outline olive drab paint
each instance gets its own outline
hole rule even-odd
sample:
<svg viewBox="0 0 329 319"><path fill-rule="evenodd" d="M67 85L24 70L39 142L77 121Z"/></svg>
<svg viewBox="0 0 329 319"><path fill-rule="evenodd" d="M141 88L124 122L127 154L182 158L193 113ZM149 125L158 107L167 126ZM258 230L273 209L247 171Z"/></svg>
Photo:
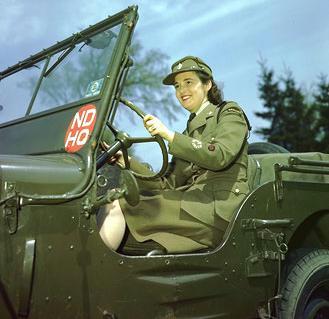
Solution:
<svg viewBox="0 0 329 319"><path fill-rule="evenodd" d="M142 112L131 103L120 96L128 70L132 65L129 55L133 32L138 20L138 6L132 6L55 44L0 72L0 105L7 106L2 100L1 89L6 87L6 78L18 72L27 72L40 62L59 56L55 63L59 68L40 69L39 87L50 72L58 72L67 54L85 54L91 50L96 54L105 53L103 75L88 72L87 95L32 115L23 108L15 118L0 124L0 319L58 319L86 318L95 319L223 318L228 319L263 318L296 319L314 317L328 318L329 257L329 154L317 153L290 153L269 143L252 143L249 149L254 153L248 155L248 184L250 190L234 212L223 239L215 249L194 253L164 254L153 241L137 243L128 231L120 248L115 252L108 248L101 239L96 218L99 208L124 194L135 205L138 201L137 183L130 170L123 170L122 181L118 180L119 170L105 163L119 150L128 150L132 143L158 141L135 138L108 128L116 116L116 108L130 107L141 116ZM218 144L210 138L201 141L196 135L194 141L180 144L180 149L187 148L193 153L203 150L213 156L218 150ZM146 184L152 184L156 175L149 176L150 169L141 164L139 179ZM210 72L201 60L197 63L177 65L178 71L185 67ZM37 86L25 104L33 108L33 101L40 91ZM243 190L239 185L230 196L237 196ZM200 201L194 201L195 208L205 209ZM219 181L212 185L214 191L224 183ZM226 116L234 116L234 108L227 111ZM167 164L163 142L163 161ZM82 64L77 73L85 71ZM95 81L101 85L96 89ZM103 146L104 139L109 148ZM160 172L165 172L166 164Z"/></svg>

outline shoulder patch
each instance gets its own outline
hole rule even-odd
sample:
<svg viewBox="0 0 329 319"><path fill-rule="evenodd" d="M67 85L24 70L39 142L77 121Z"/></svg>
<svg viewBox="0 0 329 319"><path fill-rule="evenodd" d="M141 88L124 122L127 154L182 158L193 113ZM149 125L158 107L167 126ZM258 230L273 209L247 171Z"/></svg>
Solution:
<svg viewBox="0 0 329 319"><path fill-rule="evenodd" d="M241 114L241 111L235 108L228 108L222 112L229 112Z"/></svg>
<svg viewBox="0 0 329 319"><path fill-rule="evenodd" d="M191 144L192 142L192 147L195 149L201 149L202 147L202 142L196 139L192 139Z"/></svg>

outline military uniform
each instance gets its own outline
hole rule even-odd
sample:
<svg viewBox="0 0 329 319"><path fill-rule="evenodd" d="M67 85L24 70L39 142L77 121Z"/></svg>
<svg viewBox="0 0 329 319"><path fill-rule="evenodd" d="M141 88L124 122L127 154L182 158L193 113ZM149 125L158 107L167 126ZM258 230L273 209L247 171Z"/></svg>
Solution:
<svg viewBox="0 0 329 319"><path fill-rule="evenodd" d="M169 171L166 177L153 181L139 181L141 193L141 200L137 207L130 207L123 198L119 201L130 231L137 241L154 240L166 248L168 252L188 252L218 245L228 224L232 217L234 212L240 204L249 190L247 180L247 144L248 126L243 112L235 102L229 102L217 107L210 103L189 124L189 128L181 134L175 133L173 141L169 145L169 151L173 156ZM137 172L146 174L150 172L148 167L132 159L130 168Z"/></svg>

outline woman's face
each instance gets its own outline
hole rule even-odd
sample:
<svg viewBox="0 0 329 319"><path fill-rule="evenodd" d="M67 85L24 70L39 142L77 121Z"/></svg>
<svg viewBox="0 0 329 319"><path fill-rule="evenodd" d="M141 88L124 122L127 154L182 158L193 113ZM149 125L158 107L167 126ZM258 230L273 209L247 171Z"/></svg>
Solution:
<svg viewBox="0 0 329 319"><path fill-rule="evenodd" d="M179 73L175 77L175 81L174 85L176 92L176 96L179 101L183 107L192 113L197 111L200 107L203 102L207 100L207 94L211 87L211 80L207 84L203 84L197 75L195 71L188 71Z"/></svg>

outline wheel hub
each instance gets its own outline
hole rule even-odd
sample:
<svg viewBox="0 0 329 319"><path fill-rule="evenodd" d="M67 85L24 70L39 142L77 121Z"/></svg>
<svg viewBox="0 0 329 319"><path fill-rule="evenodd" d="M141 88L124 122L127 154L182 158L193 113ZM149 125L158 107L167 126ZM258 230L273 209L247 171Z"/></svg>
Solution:
<svg viewBox="0 0 329 319"><path fill-rule="evenodd" d="M329 318L329 301L321 298L316 298L318 299L313 299L307 306L304 313L304 319L324 319Z"/></svg>

